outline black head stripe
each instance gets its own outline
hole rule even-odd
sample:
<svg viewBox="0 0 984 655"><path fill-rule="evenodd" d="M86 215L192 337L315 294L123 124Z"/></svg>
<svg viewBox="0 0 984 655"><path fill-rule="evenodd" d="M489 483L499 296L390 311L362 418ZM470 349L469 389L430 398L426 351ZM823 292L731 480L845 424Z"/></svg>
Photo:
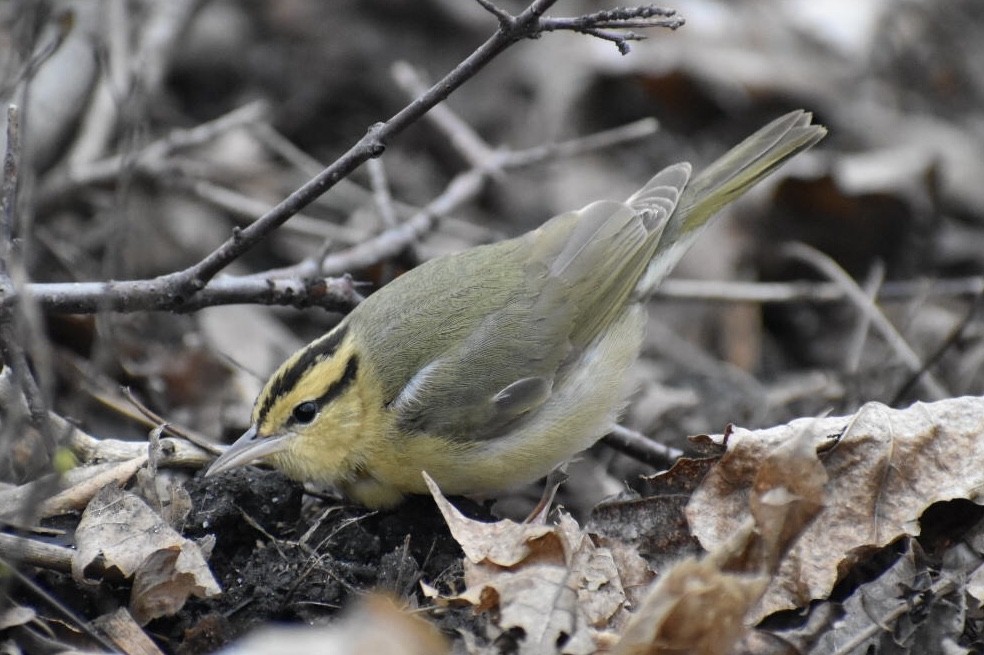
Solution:
<svg viewBox="0 0 984 655"><path fill-rule="evenodd" d="M347 324L342 324L325 336L309 345L298 359L288 368L280 372L272 382L270 392L266 396L258 416L260 421L265 417L275 401L295 387L301 378L312 366L335 353L347 333Z"/></svg>
<svg viewBox="0 0 984 655"><path fill-rule="evenodd" d="M348 361L342 376L328 387L324 394L316 400L320 408L331 402L341 394L355 379L357 375L359 365L359 361L357 355L352 355Z"/></svg>

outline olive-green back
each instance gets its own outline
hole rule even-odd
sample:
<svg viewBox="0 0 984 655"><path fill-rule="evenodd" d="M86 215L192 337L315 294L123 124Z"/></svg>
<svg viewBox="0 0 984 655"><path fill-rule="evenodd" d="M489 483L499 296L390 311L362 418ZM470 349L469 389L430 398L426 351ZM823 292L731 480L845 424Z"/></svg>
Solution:
<svg viewBox="0 0 984 655"><path fill-rule="evenodd" d="M599 202L552 219L539 228L521 237L434 260L383 288L358 307L350 317L370 358L369 365L381 380L385 399L400 413L402 427L447 436L493 437L504 425L537 407L566 373L565 367L577 359L598 335L618 317L649 262L660 234L688 177L689 167L674 167L661 173L663 192L640 210L618 202ZM371 357L386 353L387 366L377 366ZM392 352L406 353L396 362Z"/></svg>

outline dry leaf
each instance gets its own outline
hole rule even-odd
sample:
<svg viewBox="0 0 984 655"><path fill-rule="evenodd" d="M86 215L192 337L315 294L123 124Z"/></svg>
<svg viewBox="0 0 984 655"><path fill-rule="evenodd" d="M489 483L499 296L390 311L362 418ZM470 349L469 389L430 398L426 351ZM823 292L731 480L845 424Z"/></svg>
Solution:
<svg viewBox="0 0 984 655"><path fill-rule="evenodd" d="M905 410L894 410L878 403L868 403L852 417L798 420L784 426L758 431L736 429L728 438L728 451L694 495L686 510L694 533L704 547L712 550L729 538L749 518L748 500L760 462L780 445L806 432L819 450L824 448L823 463L830 480L826 486L825 507L787 555L754 616L756 620L778 610L804 606L811 600L827 597L837 579L838 573L871 550L885 545L901 536L918 534L920 514L932 503L957 498L978 499L984 486L984 439L984 398L958 398L929 404L918 403ZM832 436L840 439L828 449Z"/></svg>
<svg viewBox="0 0 984 655"><path fill-rule="evenodd" d="M752 514L704 559L687 558L672 567L653 585L626 627L623 637L614 652L620 655L658 655L683 652L704 655L716 655L730 652L735 643L746 634L749 614L759 601L781 556L819 510L826 476L817 458L809 434L803 433L778 447L758 466L749 499Z"/></svg>
<svg viewBox="0 0 984 655"><path fill-rule="evenodd" d="M744 620L747 610L758 600L768 583L769 577L763 574L755 575L723 572L711 557L700 560L687 558L676 565L657 581L641 606L631 619L612 655L654 655L676 653L692 653L696 655L711 655L729 652L732 644L746 632Z"/></svg>
<svg viewBox="0 0 984 655"><path fill-rule="evenodd" d="M0 495L0 514L0 518L17 523L26 518L25 511L30 508L30 518L46 518L83 509L98 491L111 482L124 484L148 461L145 452L125 461L75 467L61 475L49 474L38 480L5 490ZM32 501L38 503L32 507L26 505Z"/></svg>
<svg viewBox="0 0 984 655"><path fill-rule="evenodd" d="M464 574L466 590L451 600L470 603L477 611L498 610L496 625L504 632L522 631L519 646L520 653L592 653L597 651L597 633L623 622L626 610L626 598L613 553L596 545L571 517L562 514L556 526L522 523L506 520L495 523L483 523L467 519L445 499L433 481L427 478L432 493L453 535L465 551ZM637 577L639 565L630 573Z"/></svg>
<svg viewBox="0 0 984 655"><path fill-rule="evenodd" d="M142 626L155 618L172 615L181 609L189 596L204 597L214 596L221 591L208 568L199 545L185 539L180 545L175 545L152 552L144 561L134 576L129 608L135 620Z"/></svg>
<svg viewBox="0 0 984 655"><path fill-rule="evenodd" d="M209 597L221 592L198 545L174 531L138 497L110 484L98 492L82 515L76 534L77 551L72 563L73 577L79 582L90 582L85 575L86 568L99 557L103 558L105 570L116 569L126 578L135 578L131 594L130 611L142 625L154 618L175 612L182 607L188 596Z"/></svg>
<svg viewBox="0 0 984 655"><path fill-rule="evenodd" d="M159 513L169 526L180 532L183 531L186 519L192 508L192 503L190 495L175 472L159 470L152 473L148 467L137 472L136 481L139 492L145 501Z"/></svg>
<svg viewBox="0 0 984 655"><path fill-rule="evenodd" d="M700 554L703 550L691 534L684 511L690 496L717 458L697 459L681 458L667 471L645 478L644 498L618 499L603 501L593 508L586 529L593 534L603 535L606 547L616 545L642 554L657 570L679 560L684 556ZM623 583L629 584L623 577Z"/></svg>
<svg viewBox="0 0 984 655"><path fill-rule="evenodd" d="M0 611L0 631L7 630L16 626L24 625L34 620L37 616L35 610L19 605L15 605Z"/></svg>
<svg viewBox="0 0 984 655"><path fill-rule="evenodd" d="M303 653L330 653L334 655L439 655L450 652L447 642L437 628L420 618L402 611L388 598L376 595L367 597L362 603L341 620L328 626L320 627L305 626L262 628L239 642L226 651L240 655L271 655Z"/></svg>
<svg viewBox="0 0 984 655"><path fill-rule="evenodd" d="M119 608L114 611L95 618L92 622L94 626L124 653L128 655L163 655L163 652L139 626L126 608Z"/></svg>

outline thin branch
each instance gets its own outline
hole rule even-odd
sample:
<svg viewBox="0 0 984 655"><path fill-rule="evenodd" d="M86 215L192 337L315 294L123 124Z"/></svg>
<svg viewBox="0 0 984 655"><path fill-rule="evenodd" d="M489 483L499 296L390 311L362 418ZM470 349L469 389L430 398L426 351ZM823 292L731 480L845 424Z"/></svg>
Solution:
<svg viewBox="0 0 984 655"><path fill-rule="evenodd" d="M501 25L508 25L511 21L515 20L512 15L498 7L489 0L476 0L480 5L498 19Z"/></svg>
<svg viewBox="0 0 984 655"><path fill-rule="evenodd" d="M20 138L19 113L17 105L10 104L7 109L6 147L3 159L3 170L2 187L0 187L0 271L5 275L9 275L14 233L14 224L17 200L17 189L18 169L20 153Z"/></svg>
<svg viewBox="0 0 984 655"><path fill-rule="evenodd" d="M424 117L435 125L448 139L451 144L473 168L488 168L496 162L496 151L483 140L473 128L443 103L436 106ZM399 86L413 97L426 92L428 86L421 71L402 60L392 66L392 76Z"/></svg>
<svg viewBox="0 0 984 655"><path fill-rule="evenodd" d="M5 301L18 295L16 291L15 275L18 271L16 253L13 246L13 237L16 224L17 195L21 155L19 110L16 105L9 105L7 112L6 146L3 158L3 179L0 185L0 221L3 240L0 244L0 295ZM53 454L57 441L50 424L42 391L30 367L20 339L25 319L23 306L6 301L0 308L0 350L5 364L9 366L26 400L32 423L41 434L48 456Z"/></svg>
<svg viewBox="0 0 984 655"><path fill-rule="evenodd" d="M653 135L659 130L659 122L652 118L645 118L621 126L563 142L546 144L511 153L505 159L503 166L512 169L520 169L554 159L564 159L617 146L635 142Z"/></svg>
<svg viewBox="0 0 984 655"><path fill-rule="evenodd" d="M676 448L659 443L638 432L617 424L611 427L609 434L603 438L604 443L611 448L647 465L660 469L665 468L684 455L683 451Z"/></svg>
<svg viewBox="0 0 984 655"><path fill-rule="evenodd" d="M809 264L836 283L841 285L848 299L862 312L868 316L872 324L911 372L915 373L923 370L923 363L919 356L909 345L888 319L842 267L827 255L807 245L800 243L793 243L782 248L786 255ZM950 397L949 393L931 373L925 371L920 380L920 385L933 400Z"/></svg>
<svg viewBox="0 0 984 655"><path fill-rule="evenodd" d="M544 32L564 29L576 31L594 21L613 28L660 13L653 7L592 14L576 25L564 22L573 19L544 19L543 15L557 0L534 0L523 12L514 17L498 10L489 2L481 3L500 19L496 32L442 79L388 120L372 126L364 137L333 163L247 227L233 230L232 237L190 268L150 279L103 283L86 289L84 307L120 309L137 306L184 311L201 305L190 301L209 286L216 274L369 159L380 156L390 141L475 75L504 50L522 40L536 37ZM467 187L469 198L481 188L481 176L467 175L453 182L447 197L411 219L400 236L387 234L358 247L337 261L357 261L361 258L379 259L380 254L400 252L433 224L435 208L446 213L449 209L447 201ZM81 184L112 179L132 157L118 156L90 166L87 171L53 178L41 194L48 198L56 198ZM156 142L143 150L137 162L163 157L168 150L183 146L188 140L173 137L163 142ZM316 265L298 277L323 276ZM95 287L103 294L98 305L90 305ZM185 136L196 134L196 130L189 130Z"/></svg>
<svg viewBox="0 0 984 655"><path fill-rule="evenodd" d="M871 320L866 314L862 313L857 317L857 323L848 340L844 362L844 370L852 375L858 372L867 339L870 332ZM879 290L884 281L886 269L882 260L875 260L869 272L863 288L864 294L874 302L878 295Z"/></svg>
<svg viewBox="0 0 984 655"><path fill-rule="evenodd" d="M891 405L895 405L908 395L928 369L940 361L946 353L958 343L972 324L973 320L984 304L984 292L977 295L961 321L950 332L934 352L927 357L921 370L914 372L911 376L899 389L892 400Z"/></svg>
<svg viewBox="0 0 984 655"><path fill-rule="evenodd" d="M207 307L232 304L259 304L300 308L318 306L330 311L347 312L362 300L351 279L316 276L305 278L299 276L317 271L317 263L311 260L294 267L241 276L222 276L212 281L191 300L172 307L144 292L139 281L107 283L98 282L34 283L27 285L27 291L44 311L54 313L92 313L111 299L110 309L119 312L157 310L194 311ZM806 281L779 283L696 280L672 278L663 281L653 294L654 299L674 302L787 304L795 302L817 304L843 303L848 297L842 286L833 283ZM934 280L901 280L886 282L875 300L879 302L905 302L922 293L935 298L972 297L984 292L984 278L977 276ZM420 225L405 225L385 233L372 242L380 244L380 251L365 259L351 259L354 267L377 263L393 249L397 252L429 230L432 224L421 221ZM0 295L0 307L17 301L17 294ZM326 262L331 269L345 266L345 261L332 256Z"/></svg>
<svg viewBox="0 0 984 655"><path fill-rule="evenodd" d="M499 29L460 64L423 94L386 121L373 125L359 141L333 163L248 227L240 231L199 262L185 270L156 278L152 281L169 297L186 299L203 289L209 280L230 263L258 243L274 230L368 160L381 155L391 140L476 74L504 50L518 41L534 36L540 32L540 20L543 14L557 0L535 0L509 24L500 23Z"/></svg>
<svg viewBox="0 0 984 655"><path fill-rule="evenodd" d="M830 282L797 281L793 282L751 282L712 280L695 280L670 278L665 280L654 290L653 297L666 300L699 302L780 304L796 302L823 304L842 302L848 298L843 286ZM974 297L984 292L984 276L970 276L958 278L930 280L925 279L888 281L881 285L876 300L880 302L904 302L919 294L925 294L936 298L959 297Z"/></svg>
<svg viewBox="0 0 984 655"><path fill-rule="evenodd" d="M44 310L54 313L94 313L98 311L127 312L157 310L189 312L212 306L234 304L261 304L291 306L299 308L318 306L330 311L348 312L362 299L349 277L329 278L323 277L275 279L259 275L245 276L223 276L213 280L195 296L189 299L158 297L147 288L147 281L49 283L28 285L28 289L32 297ZM0 309L18 301L19 294L11 293L0 296Z"/></svg>
<svg viewBox="0 0 984 655"><path fill-rule="evenodd" d="M450 213L479 194L488 178L496 170L506 171L521 168L569 153L573 154L633 141L656 130L656 121L639 121L630 125L561 144L539 147L517 152L499 152L497 169L474 168L455 177L445 191L415 215L396 228L342 252L331 254L319 263L310 260L276 272L279 275L314 274L331 275L346 271L361 269L398 254L432 229L437 219Z"/></svg>
<svg viewBox="0 0 984 655"><path fill-rule="evenodd" d="M543 31L554 31L561 30L577 32L614 43L622 55L627 55L630 51L629 41L643 41L647 36L627 30L636 29L647 29L660 27L675 30L684 25L685 21L672 10L651 5L645 7L623 8L602 11L577 17L561 18L544 18L539 22Z"/></svg>
<svg viewBox="0 0 984 655"><path fill-rule="evenodd" d="M263 120L269 111L268 105L260 100L242 106L220 117L189 129L177 129L150 143L135 153L114 155L78 168L68 168L48 177L37 192L39 203L55 203L80 187L112 182L130 166L136 165L138 171L157 171L173 152L206 143L227 132Z"/></svg>
<svg viewBox="0 0 984 655"><path fill-rule="evenodd" d="M453 211L479 194L483 188L489 173L480 169L472 169L455 177L448 186L445 191L414 216L395 228L341 252L331 254L320 261L310 260L300 263L298 267L313 269L324 275L331 275L326 271L340 271L359 270L399 254L417 242L421 237L432 229L437 219Z"/></svg>
<svg viewBox="0 0 984 655"><path fill-rule="evenodd" d="M160 439L160 432L165 431L171 435L184 439L208 452L217 455L223 453L223 448L194 431L168 422L162 417L145 405L132 391L129 387L124 387L122 391L126 398L144 418L156 426L151 432L150 442L152 446L156 440L159 451ZM151 456L151 464L156 467L155 458Z"/></svg>
<svg viewBox="0 0 984 655"><path fill-rule="evenodd" d="M368 162L368 168L375 205L384 226L391 229L399 224L384 165L380 159L373 159Z"/></svg>
<svg viewBox="0 0 984 655"><path fill-rule="evenodd" d="M0 565L22 585L28 589L62 616L68 625L74 625L109 652L116 652L115 647L110 643L95 629L86 621L35 582L29 577L21 573L16 566L19 562L11 558L0 557ZM4 535L0 545L5 548L23 548L26 540ZM53 550L49 548L44 551L44 556L61 559L60 557L52 555ZM39 554L39 549L31 549L27 554ZM71 552L67 548L62 550Z"/></svg>
<svg viewBox="0 0 984 655"><path fill-rule="evenodd" d="M167 184L183 190L203 201L226 212L245 226L251 224L256 215L268 210L271 204L203 179L184 178L167 180ZM326 240L336 244L350 245L363 240L365 236L346 226L298 213L282 228L298 235Z"/></svg>

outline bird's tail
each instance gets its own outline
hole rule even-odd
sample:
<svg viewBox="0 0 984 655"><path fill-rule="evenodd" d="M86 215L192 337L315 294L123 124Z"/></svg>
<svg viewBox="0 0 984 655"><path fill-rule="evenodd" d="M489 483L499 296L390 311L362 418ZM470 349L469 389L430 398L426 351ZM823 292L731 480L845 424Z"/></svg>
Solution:
<svg viewBox="0 0 984 655"><path fill-rule="evenodd" d="M637 293L647 293L666 276L709 223L710 219L725 205L738 197L793 156L817 143L828 132L824 126L811 124L812 114L801 109L782 116L763 127L733 148L701 172L686 185L658 240L649 268L637 287ZM631 206L643 209L649 195L647 191L660 174L627 201Z"/></svg>

